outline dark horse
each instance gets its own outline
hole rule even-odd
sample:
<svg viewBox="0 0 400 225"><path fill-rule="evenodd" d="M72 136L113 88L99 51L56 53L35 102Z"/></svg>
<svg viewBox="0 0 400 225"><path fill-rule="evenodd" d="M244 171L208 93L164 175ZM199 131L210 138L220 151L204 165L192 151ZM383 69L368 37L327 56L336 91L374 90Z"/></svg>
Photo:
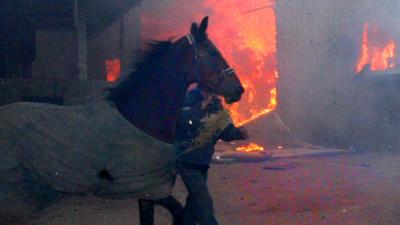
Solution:
<svg viewBox="0 0 400 225"><path fill-rule="evenodd" d="M115 102L120 113L133 124L156 138L169 143L173 143L174 137L174 131L180 109L188 86L192 83L197 83L199 87L211 93L223 96L228 104L239 101L244 89L234 71L229 66L213 43L207 38L208 17L204 17L199 27L195 22L191 27L191 33L179 39L175 42L165 41L149 42L149 48L145 53L143 60L136 65L136 70L131 73L128 78L117 86L111 89L110 100ZM174 216L174 224L179 224L179 213L181 206L174 198L170 197L153 201L139 200L141 225L153 225L153 204L158 203L169 209Z"/></svg>
<svg viewBox="0 0 400 225"><path fill-rule="evenodd" d="M194 82L207 91L224 97L227 103L238 101L243 93L243 88L238 78L206 35L207 18L204 18L200 26L192 25L191 33L175 41L151 42L141 61L136 65L136 69L121 83L107 91L105 95L92 102L74 106L63 106L23 102L0 106L0 223L23 219L62 196L91 194L100 197L156 199L168 196L172 188L174 175L173 171L174 155L173 142L175 126L188 86Z"/></svg>

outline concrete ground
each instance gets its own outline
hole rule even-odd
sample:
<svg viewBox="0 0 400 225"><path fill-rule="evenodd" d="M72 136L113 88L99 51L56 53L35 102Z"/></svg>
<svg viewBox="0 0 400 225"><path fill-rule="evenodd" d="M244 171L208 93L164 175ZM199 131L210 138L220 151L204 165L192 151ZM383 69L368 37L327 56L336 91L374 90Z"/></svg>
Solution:
<svg viewBox="0 0 400 225"><path fill-rule="evenodd" d="M325 156L298 158L283 158L269 161L249 163L213 164L210 171L209 184L214 200L217 217L221 225L400 225L400 154L390 153L371 153L365 154L354 153L331 156ZM63 199L58 203L38 213L27 221L25 225L134 225L138 224L137 204L135 200L105 200L91 197L79 198L75 197ZM157 208L156 225L171 224L170 218L165 210ZM184 202L185 190L179 179L174 194L180 201Z"/></svg>

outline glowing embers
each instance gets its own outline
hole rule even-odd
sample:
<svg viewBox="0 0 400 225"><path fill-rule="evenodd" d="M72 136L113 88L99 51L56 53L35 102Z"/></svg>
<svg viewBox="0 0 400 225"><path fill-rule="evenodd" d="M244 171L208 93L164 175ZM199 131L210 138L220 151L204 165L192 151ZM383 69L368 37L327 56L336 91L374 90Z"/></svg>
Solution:
<svg viewBox="0 0 400 225"><path fill-rule="evenodd" d="M107 81L112 82L113 82L119 79L121 72L121 63L120 59L108 59L110 60L106 60L106 73L107 73L106 77Z"/></svg>
<svg viewBox="0 0 400 225"><path fill-rule="evenodd" d="M364 26L362 45L361 50L361 54L358 61L356 68L356 72L359 73L366 68L372 71L383 71L393 69L397 66L397 60L396 51L397 43L392 39L385 33L380 30L378 26L366 23Z"/></svg>
<svg viewBox="0 0 400 225"><path fill-rule="evenodd" d="M264 151L264 147L261 146L254 143L249 143L249 144L245 146L241 146L236 148L236 151L243 152L262 152Z"/></svg>

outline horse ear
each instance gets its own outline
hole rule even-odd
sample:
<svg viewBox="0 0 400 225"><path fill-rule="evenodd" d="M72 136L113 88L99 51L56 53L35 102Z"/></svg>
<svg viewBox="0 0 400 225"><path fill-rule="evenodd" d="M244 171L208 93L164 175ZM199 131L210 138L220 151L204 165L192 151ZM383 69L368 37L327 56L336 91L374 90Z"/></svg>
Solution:
<svg viewBox="0 0 400 225"><path fill-rule="evenodd" d="M208 16L204 17L200 25L199 32L201 35L205 35L206 33L206 32L208 25Z"/></svg>
<svg viewBox="0 0 400 225"><path fill-rule="evenodd" d="M199 34L199 29L196 23L192 23L191 28L191 34L195 37L197 37Z"/></svg>

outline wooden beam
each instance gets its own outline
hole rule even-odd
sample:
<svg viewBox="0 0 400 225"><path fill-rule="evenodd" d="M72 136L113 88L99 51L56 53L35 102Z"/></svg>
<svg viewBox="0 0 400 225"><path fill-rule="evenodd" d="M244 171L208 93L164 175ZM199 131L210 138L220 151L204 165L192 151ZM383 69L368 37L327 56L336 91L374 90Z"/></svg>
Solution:
<svg viewBox="0 0 400 225"><path fill-rule="evenodd" d="M87 9L86 5L85 0L75 0L75 18L77 35L78 43L78 59L79 79L82 80L87 80L87 25Z"/></svg>
<svg viewBox="0 0 400 225"><path fill-rule="evenodd" d="M244 14L251 13L266 9L273 8L275 7L275 4L270 4L268 5L267 5L253 9L252 9L242 12Z"/></svg>
<svg viewBox="0 0 400 225"><path fill-rule="evenodd" d="M120 31L119 36L119 55L121 66L121 71L123 71L125 63L125 55L124 53L125 49L125 45L124 36L125 38L124 21L125 17L123 14L120 19L119 27Z"/></svg>

